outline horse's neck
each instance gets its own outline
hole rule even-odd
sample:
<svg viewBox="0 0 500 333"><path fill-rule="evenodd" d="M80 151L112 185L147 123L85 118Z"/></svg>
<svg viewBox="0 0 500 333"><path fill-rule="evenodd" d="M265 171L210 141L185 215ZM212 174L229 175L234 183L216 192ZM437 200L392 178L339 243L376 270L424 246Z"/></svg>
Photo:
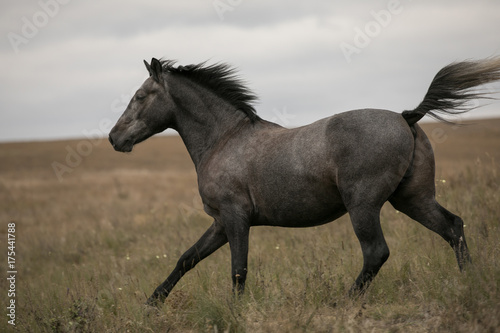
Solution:
<svg viewBox="0 0 500 333"><path fill-rule="evenodd" d="M200 163L207 154L223 139L227 136L236 134L235 129L249 122L244 113L233 109L234 107L217 96L205 90L196 90L192 88L178 90L179 96L175 96L175 100L181 103L178 114L176 114L176 124L175 128L179 133L197 169Z"/></svg>

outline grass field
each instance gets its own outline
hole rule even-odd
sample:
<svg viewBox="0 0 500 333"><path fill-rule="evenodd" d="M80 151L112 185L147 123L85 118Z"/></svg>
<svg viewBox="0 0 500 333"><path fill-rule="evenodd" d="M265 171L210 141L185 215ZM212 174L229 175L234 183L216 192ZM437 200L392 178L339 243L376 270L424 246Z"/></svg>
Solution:
<svg viewBox="0 0 500 333"><path fill-rule="evenodd" d="M179 137L157 137L137 146L132 154L115 153L106 140L86 140L0 144L0 241L3 271L7 271L7 223L16 223L16 327L7 324L8 280L0 279L0 295L3 310L0 331L39 332L435 332L500 332L500 122L498 118L460 127L441 124L428 124L424 127L435 148L437 164L437 194L442 205L463 218L474 265L460 274L451 248L438 236L386 205L381 213L382 224L391 255L364 297L354 300L344 296L363 265L361 251L347 216L325 226L305 229L259 227L251 229L247 293L237 300L231 295L230 256L227 245L201 263L181 280L159 311L143 306L146 298L166 277L182 253L191 246L212 222L203 212L197 191L195 170Z"/></svg>

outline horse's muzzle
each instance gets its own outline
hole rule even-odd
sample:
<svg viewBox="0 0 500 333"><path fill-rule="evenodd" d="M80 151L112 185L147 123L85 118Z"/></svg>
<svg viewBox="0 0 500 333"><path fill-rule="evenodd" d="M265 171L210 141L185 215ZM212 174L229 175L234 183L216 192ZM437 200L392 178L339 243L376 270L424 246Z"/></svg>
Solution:
<svg viewBox="0 0 500 333"><path fill-rule="evenodd" d="M133 147L133 143L129 140L120 140L120 138L116 138L111 131L109 135L108 139L115 151L122 152L131 152Z"/></svg>

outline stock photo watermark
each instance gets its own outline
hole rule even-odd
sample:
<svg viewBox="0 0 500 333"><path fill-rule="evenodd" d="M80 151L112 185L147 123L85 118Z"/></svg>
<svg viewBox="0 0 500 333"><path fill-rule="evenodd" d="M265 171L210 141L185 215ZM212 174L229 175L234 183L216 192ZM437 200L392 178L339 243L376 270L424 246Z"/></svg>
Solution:
<svg viewBox="0 0 500 333"><path fill-rule="evenodd" d="M339 46L347 62L351 64L353 56L359 54L371 43L373 39L377 37L382 33L383 29L389 26L395 16L399 15L403 12L404 8L399 0L390 0L387 4L385 9L373 10L370 11L370 16L374 19L365 23L363 27L356 26L354 29L354 36L351 42L342 41Z"/></svg>
<svg viewBox="0 0 500 333"><path fill-rule="evenodd" d="M235 9L237 7L243 3L243 0L214 0L212 3L213 7L219 18L222 22L225 19L224 14L228 12L233 12Z"/></svg>
<svg viewBox="0 0 500 333"><path fill-rule="evenodd" d="M281 125L286 127L291 125L291 120L297 117L293 114L288 113L287 108L285 105L281 110L277 108L272 108L272 112L274 116L270 119L271 122L275 122Z"/></svg>
<svg viewBox="0 0 500 333"><path fill-rule="evenodd" d="M59 14L62 5L68 4L71 0L40 0L38 3L39 9L33 15L21 17L21 26L18 32L11 31L7 35L10 44L15 53L20 53L20 47L27 44L38 35L39 31L45 27L53 19Z"/></svg>
<svg viewBox="0 0 500 333"><path fill-rule="evenodd" d="M65 147L66 155L64 161L52 161L51 166L55 175L60 182L64 181L64 176L73 172L78 167L81 165L85 158L91 155L94 148L102 143L106 138L114 123L111 119L105 117L100 120L97 127L90 129L86 129L82 130L82 133L85 138L74 145L68 145ZM120 97L113 100L110 106L112 113L117 113L121 112L126 108L129 101L138 87L134 87L130 93L121 95Z"/></svg>
<svg viewBox="0 0 500 333"><path fill-rule="evenodd" d="M8 304L6 308L7 312L6 314L8 319L8 324L15 326L16 324L16 279L17 275L16 254L16 222L11 222L7 224L7 267L7 289Z"/></svg>
<svg viewBox="0 0 500 333"><path fill-rule="evenodd" d="M54 172L60 183L64 180L63 176L68 173L71 173L83 162L84 158L89 156L93 151L94 147L100 144L104 139L104 138L111 129L113 124L112 120L104 117L99 123L99 127L92 130L83 129L82 134L88 139L80 140L73 148L70 144L65 147L66 155L64 162L53 161L51 165Z"/></svg>

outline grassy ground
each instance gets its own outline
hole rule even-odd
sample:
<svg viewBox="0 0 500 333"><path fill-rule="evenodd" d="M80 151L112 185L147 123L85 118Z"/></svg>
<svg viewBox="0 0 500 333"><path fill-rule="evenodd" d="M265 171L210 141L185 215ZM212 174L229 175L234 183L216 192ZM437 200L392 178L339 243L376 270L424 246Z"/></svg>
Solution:
<svg viewBox="0 0 500 333"><path fill-rule="evenodd" d="M202 211L196 185L196 174L181 140L176 137L153 138L137 147L131 155L113 152L107 142L74 141L62 142L1 144L0 152L0 249L7 250L7 223L16 222L16 330L20 332L394 332L499 332L500 325L500 120L489 120L462 127L437 124L424 126L435 147L437 162L437 191L441 204L463 218L474 264L466 273L459 273L451 248L436 235L387 206L382 210L381 221L392 254L365 296L355 301L344 296L359 272L362 262L361 251L347 216L325 226L299 230L263 227L251 229L247 294L239 299L232 297L228 246L224 247L201 263L183 278L160 309L154 310L144 306L145 299L173 268L178 258L212 222ZM5 314L0 323L0 331L13 330L6 318L8 280L0 279L0 297ZM1 267L6 272L6 254ZM54 171L54 164L59 173L60 180Z"/></svg>

